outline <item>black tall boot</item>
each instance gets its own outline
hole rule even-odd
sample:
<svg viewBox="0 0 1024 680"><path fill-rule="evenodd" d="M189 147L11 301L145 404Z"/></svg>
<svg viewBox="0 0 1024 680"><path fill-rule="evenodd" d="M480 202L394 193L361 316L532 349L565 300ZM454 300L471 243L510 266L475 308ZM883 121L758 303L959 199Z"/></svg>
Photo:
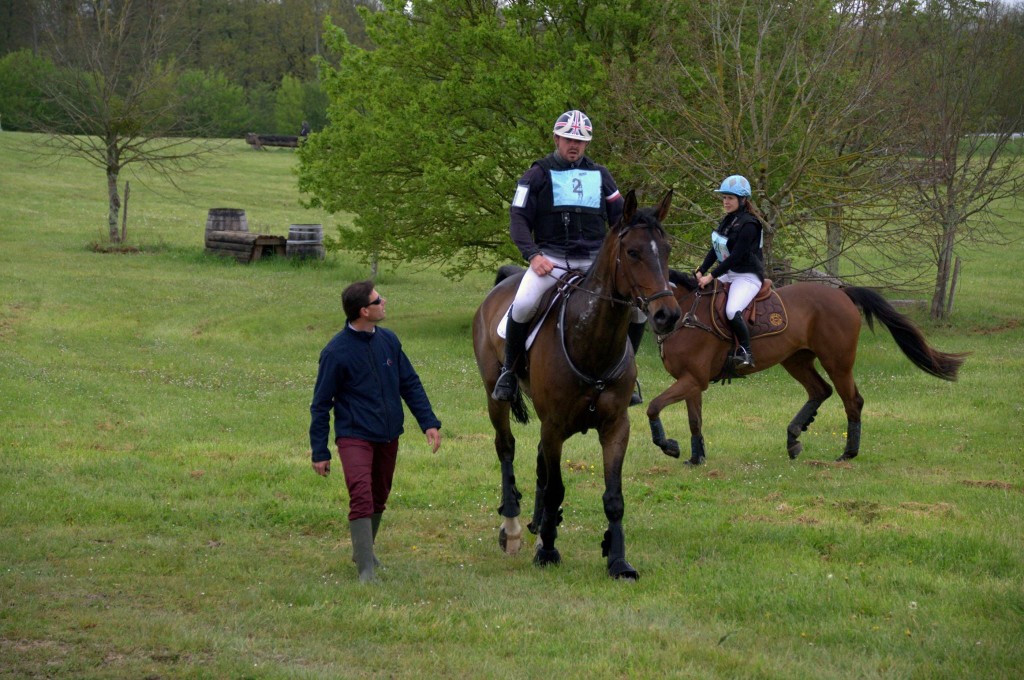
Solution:
<svg viewBox="0 0 1024 680"><path fill-rule="evenodd" d="M632 347L635 358L638 353L645 330L646 326L646 322L632 322L628 329L628 337ZM639 379L637 378L635 388L630 400L629 406L635 406L643 403L642 393L640 386Z"/></svg>
<svg viewBox="0 0 1024 680"><path fill-rule="evenodd" d="M742 312L737 312L735 316L729 321L731 327L736 337L739 347L734 355L734 368L754 368L754 361L750 346L750 337L749 330L745 321L742 316Z"/></svg>
<svg viewBox="0 0 1024 680"><path fill-rule="evenodd" d="M518 388L518 380L514 370L520 358L525 352L525 348L528 332L529 324L517 322L510 315L507 320L506 331L505 361L500 375L492 392L492 399L499 401L512 401Z"/></svg>

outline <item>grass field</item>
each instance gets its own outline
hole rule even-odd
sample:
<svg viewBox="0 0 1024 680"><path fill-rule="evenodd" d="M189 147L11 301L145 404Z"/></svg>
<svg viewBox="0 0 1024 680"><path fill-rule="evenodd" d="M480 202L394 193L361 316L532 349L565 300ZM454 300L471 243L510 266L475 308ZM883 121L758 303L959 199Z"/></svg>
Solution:
<svg viewBox="0 0 1024 680"><path fill-rule="evenodd" d="M132 180L129 233L137 254L101 254L88 248L106 234L103 173L76 160L44 167L27 152L31 135L1 133L0 143L0 677L507 678L1015 678L1024 670L1024 426L1024 338L1019 263L1024 254L1024 206L1007 206L1014 243L994 251L964 251L963 281L952 323L938 327L916 316L936 348L973 352L956 384L936 380L912 367L885 331L862 333L856 374L865 402L861 456L850 464L834 463L844 444L845 417L838 397L824 405L795 463L785 454L785 427L804 400L802 389L778 368L706 393L704 415L709 465L690 470L653 447L642 409L635 409L624 482L628 557L643 575L635 585L606 577L599 546L605 526L598 444L593 433L567 442L565 521L560 530L561 567L536 569L529 551L510 559L497 546L499 472L469 334L472 313L493 280L486 271L452 283L430 269L383 267L377 288L389 298L388 325L400 335L443 422L444 444L435 456L408 418L393 493L377 547L386 568L376 586L360 587L350 557L342 475L323 480L309 469L308 408L319 350L342 324L339 291L369 268L346 254L303 266L281 258L244 266L203 254L203 227L209 207L245 207L251 230L286 235L290 223L323 223L329 235L337 218L300 208L288 149L254 153L239 141L208 170L179 178L184 194L143 177ZM519 484L531 504L537 427L517 427ZM645 391L651 397L670 383L649 339L639 360ZM675 406L662 415L671 436L687 441L685 408Z"/></svg>

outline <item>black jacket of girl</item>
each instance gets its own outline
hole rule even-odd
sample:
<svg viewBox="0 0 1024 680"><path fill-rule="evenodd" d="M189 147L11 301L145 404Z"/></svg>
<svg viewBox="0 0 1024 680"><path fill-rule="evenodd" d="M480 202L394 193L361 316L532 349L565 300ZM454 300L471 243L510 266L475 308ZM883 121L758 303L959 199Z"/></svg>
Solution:
<svg viewBox="0 0 1024 680"><path fill-rule="evenodd" d="M715 279L728 272L756 274L763 281L765 276L761 243L763 231L763 225L757 217L741 207L737 211L727 214L720 222L715 231L725 237L728 256L716 266L713 272L708 269L718 260L713 246L708 252L700 268L701 272L710 273Z"/></svg>

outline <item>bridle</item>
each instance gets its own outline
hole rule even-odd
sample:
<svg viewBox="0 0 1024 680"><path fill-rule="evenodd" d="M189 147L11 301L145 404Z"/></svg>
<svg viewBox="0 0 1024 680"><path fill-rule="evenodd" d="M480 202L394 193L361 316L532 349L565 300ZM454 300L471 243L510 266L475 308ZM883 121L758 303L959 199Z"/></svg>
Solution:
<svg viewBox="0 0 1024 680"><path fill-rule="evenodd" d="M571 281L564 281L559 285L565 288L570 288L587 293L600 299L616 304L634 305L646 314L649 310L650 303L667 296L673 296L671 289L666 288L647 297L636 293L640 287L631 269L626 268L626 276L630 286L631 299L625 299L591 290ZM646 223L638 223L623 228L618 235L613 280L617 279L622 268L621 256L623 238L634 228L643 227L649 230L658 229L664 233L659 226ZM663 278L667 278L663 273Z"/></svg>

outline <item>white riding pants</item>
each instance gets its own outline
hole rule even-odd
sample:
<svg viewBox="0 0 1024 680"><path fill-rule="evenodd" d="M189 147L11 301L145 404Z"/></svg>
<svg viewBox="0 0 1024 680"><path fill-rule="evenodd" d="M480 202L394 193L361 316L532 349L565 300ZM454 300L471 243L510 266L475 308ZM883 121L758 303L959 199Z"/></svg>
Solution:
<svg viewBox="0 0 1024 680"><path fill-rule="evenodd" d="M731 284L726 305L726 317L731 320L738 313L742 312L750 303L758 293L762 285L762 281L753 273L740 273L728 272L717 278L722 282Z"/></svg>
<svg viewBox="0 0 1024 680"><path fill-rule="evenodd" d="M592 266L592 260L586 259L569 259L559 261L552 272L545 276L538 276L532 269L528 267L514 298L511 317L515 321L521 323L527 323L535 317L542 297L546 291L555 285L560 277L569 270L585 272ZM648 317L639 309L634 307L632 323L645 323Z"/></svg>

